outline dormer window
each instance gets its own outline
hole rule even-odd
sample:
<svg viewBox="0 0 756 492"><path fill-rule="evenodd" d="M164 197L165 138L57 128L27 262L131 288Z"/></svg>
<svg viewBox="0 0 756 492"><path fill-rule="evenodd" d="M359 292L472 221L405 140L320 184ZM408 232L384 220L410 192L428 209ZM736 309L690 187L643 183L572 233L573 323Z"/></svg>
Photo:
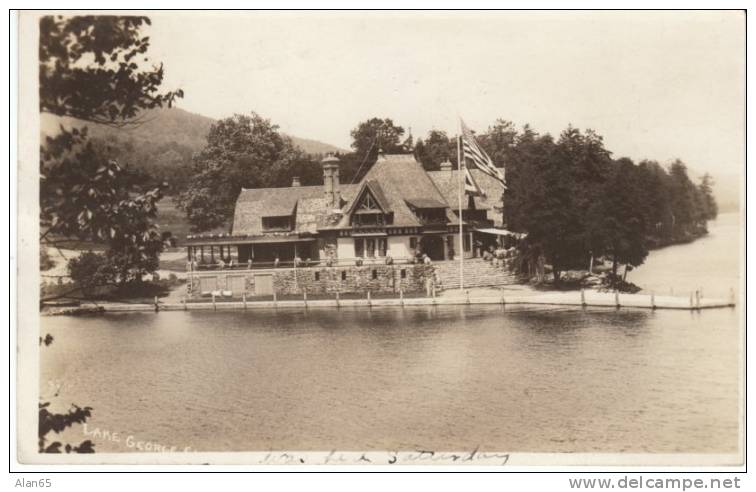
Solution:
<svg viewBox="0 0 756 492"><path fill-rule="evenodd" d="M351 224L355 227L381 227L391 223L391 214L384 211L379 203L369 190L365 190L353 210L351 217Z"/></svg>
<svg viewBox="0 0 756 492"><path fill-rule="evenodd" d="M292 227L291 226L292 221L290 216L276 216L272 217L262 217L262 227L264 232L286 232L291 231Z"/></svg>
<svg viewBox="0 0 756 492"><path fill-rule="evenodd" d="M420 219L421 223L426 224L446 223L447 219L446 213L445 209L435 208L429 209L417 209L415 212L416 216Z"/></svg>
<svg viewBox="0 0 756 492"><path fill-rule="evenodd" d="M355 213L352 218L352 225L358 227L382 226L385 225L385 216L380 212L375 213Z"/></svg>
<svg viewBox="0 0 756 492"><path fill-rule="evenodd" d="M414 198L410 199L407 199L406 202L415 215L423 225L445 224L447 222L446 205L434 199L418 198Z"/></svg>

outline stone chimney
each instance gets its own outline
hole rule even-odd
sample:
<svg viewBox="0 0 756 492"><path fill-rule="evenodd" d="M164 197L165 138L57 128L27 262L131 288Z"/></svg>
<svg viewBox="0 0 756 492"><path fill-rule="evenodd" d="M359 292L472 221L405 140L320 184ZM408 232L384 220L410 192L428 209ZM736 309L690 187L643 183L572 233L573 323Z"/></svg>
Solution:
<svg viewBox="0 0 756 492"><path fill-rule="evenodd" d="M293 187L297 187L301 186L301 184L299 176L295 176L292 178L292 182L291 186Z"/></svg>
<svg viewBox="0 0 756 492"><path fill-rule="evenodd" d="M323 168L324 192L327 206L333 210L341 209L341 201L339 177L339 159L332 155L328 155L321 162Z"/></svg>
<svg viewBox="0 0 756 492"><path fill-rule="evenodd" d="M451 171L452 169L452 164L447 158L447 160L440 164L440 170L443 171Z"/></svg>

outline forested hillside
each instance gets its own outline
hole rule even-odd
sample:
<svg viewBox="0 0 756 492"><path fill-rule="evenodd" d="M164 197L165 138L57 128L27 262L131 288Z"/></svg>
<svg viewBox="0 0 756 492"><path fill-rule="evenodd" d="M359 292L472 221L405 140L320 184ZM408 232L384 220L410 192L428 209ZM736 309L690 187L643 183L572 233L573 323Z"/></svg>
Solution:
<svg viewBox="0 0 756 492"><path fill-rule="evenodd" d="M207 142L206 137L215 120L177 108L156 108L144 112L139 118L137 123L118 128L89 122L85 123L69 117L62 117L45 113L41 113L41 131L44 136L55 135L61 124L68 128L75 126L86 126L91 139L109 147L110 154L121 164L144 172L157 180L166 181L170 184L169 194L177 193L185 188L188 176L180 170L190 163L193 154L203 149ZM337 147L315 140L286 135L291 139L293 144L307 154L320 155L332 152L344 152Z"/></svg>

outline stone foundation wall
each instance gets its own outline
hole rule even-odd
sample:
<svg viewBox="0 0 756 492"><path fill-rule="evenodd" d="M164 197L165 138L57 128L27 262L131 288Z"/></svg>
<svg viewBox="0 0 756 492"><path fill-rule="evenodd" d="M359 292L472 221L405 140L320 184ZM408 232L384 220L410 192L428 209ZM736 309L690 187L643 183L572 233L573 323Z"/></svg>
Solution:
<svg viewBox="0 0 756 492"><path fill-rule="evenodd" d="M426 281L434 278L434 266L418 265L370 265L363 266L313 268L282 271L274 273L273 283L275 291L280 294L299 294L303 292L314 294L337 293L363 293L367 291L375 293L397 293L401 290L405 292L425 291Z"/></svg>
<svg viewBox="0 0 756 492"><path fill-rule="evenodd" d="M201 296L200 277L207 279L204 285L211 285L210 290L228 290L227 277L245 275L244 287L248 295L254 295L254 275L272 274L273 290L280 295L301 294L305 291L310 294L361 293L367 292L376 293L421 292L426 290L427 281L435 282L435 269L433 265L406 265L375 265L353 266L318 267L294 269L280 269L263 271L232 271L204 272L198 275L189 274L187 284L187 296L192 297ZM241 292L233 292L234 297L241 297Z"/></svg>

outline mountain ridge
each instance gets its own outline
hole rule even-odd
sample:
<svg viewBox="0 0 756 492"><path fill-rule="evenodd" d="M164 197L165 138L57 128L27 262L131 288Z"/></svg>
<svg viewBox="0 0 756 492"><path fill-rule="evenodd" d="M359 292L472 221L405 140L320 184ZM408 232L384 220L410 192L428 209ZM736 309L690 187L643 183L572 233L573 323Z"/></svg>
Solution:
<svg viewBox="0 0 756 492"><path fill-rule="evenodd" d="M70 126L87 126L90 136L109 139L115 137L137 141L145 139L150 140L154 144L167 144L171 142L187 147L194 152L198 152L205 146L207 134L212 124L218 120L175 107L173 108L159 108L147 111L143 117L143 122L132 127L114 128L99 124L95 124L68 117L62 117L45 113L41 114L41 131L43 135L52 135L56 133L59 125ZM280 132L291 139L292 143L306 153L315 155L348 151L339 147L313 139L299 137Z"/></svg>

